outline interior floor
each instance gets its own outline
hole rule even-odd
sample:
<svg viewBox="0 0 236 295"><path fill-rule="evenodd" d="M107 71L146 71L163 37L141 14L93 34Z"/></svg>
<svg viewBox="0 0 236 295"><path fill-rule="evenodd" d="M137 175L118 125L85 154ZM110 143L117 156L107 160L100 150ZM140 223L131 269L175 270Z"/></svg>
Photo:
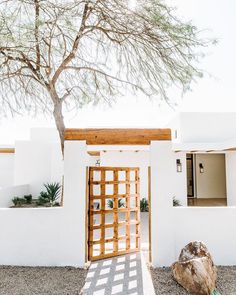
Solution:
<svg viewBox="0 0 236 295"><path fill-rule="evenodd" d="M208 207L215 206L227 206L227 198L188 198L188 206L199 206Z"/></svg>

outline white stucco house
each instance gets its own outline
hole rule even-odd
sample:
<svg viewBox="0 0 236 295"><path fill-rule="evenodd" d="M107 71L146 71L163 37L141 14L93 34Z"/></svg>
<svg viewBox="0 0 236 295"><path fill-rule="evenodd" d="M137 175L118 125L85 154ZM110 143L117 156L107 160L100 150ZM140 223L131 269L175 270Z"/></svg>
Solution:
<svg viewBox="0 0 236 295"><path fill-rule="evenodd" d="M88 213L90 208L88 204L88 167L138 167L140 180L140 197L150 199L149 218L149 245L151 262L155 266L169 266L176 260L182 247L192 240L201 240L205 242L215 259L216 264L225 265L236 265L236 234L232 227L236 220L236 128L236 113L181 113L163 129L107 130L95 129L91 130L73 129L67 130L64 157L63 161L56 131L52 129L32 129L30 139L26 141L16 141L14 147L0 146L0 222L4 225L1 230L0 257L0 264L11 265L31 265L84 266L89 258L88 238L89 240ZM30 193L35 197L41 192L43 183L50 182L61 182L64 178L63 203L61 207L43 208L10 208L12 197ZM181 207L173 207L173 196L181 203ZM107 182L108 186L113 182Z"/></svg>

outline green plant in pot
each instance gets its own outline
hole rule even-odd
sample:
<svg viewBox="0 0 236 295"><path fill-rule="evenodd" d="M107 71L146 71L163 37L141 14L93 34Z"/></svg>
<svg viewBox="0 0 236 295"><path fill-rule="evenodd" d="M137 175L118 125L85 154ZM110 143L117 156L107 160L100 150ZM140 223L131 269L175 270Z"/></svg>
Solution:
<svg viewBox="0 0 236 295"><path fill-rule="evenodd" d="M148 212L149 211L148 200L146 198L142 198L140 201L140 211L143 212Z"/></svg>
<svg viewBox="0 0 236 295"><path fill-rule="evenodd" d="M109 208L113 209L114 205L114 201L112 200L108 200L107 203L108 208ZM118 208L120 208L124 207L124 201L122 199L118 199Z"/></svg>

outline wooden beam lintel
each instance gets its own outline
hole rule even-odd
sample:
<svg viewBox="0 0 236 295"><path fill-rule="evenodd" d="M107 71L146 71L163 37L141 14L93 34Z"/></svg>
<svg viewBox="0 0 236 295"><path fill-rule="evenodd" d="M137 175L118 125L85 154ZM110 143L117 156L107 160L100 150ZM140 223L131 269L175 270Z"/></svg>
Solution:
<svg viewBox="0 0 236 295"><path fill-rule="evenodd" d="M166 140L171 140L171 129L66 129L65 134L65 140L85 140L88 145L150 145L151 141Z"/></svg>

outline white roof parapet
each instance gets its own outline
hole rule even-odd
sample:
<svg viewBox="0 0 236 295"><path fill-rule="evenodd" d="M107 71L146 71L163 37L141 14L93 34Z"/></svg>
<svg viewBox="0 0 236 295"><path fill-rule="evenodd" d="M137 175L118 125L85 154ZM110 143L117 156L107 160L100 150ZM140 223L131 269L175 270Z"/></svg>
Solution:
<svg viewBox="0 0 236 295"><path fill-rule="evenodd" d="M191 152L195 151L198 152L203 151L201 152L210 151L229 151L236 150L236 139L229 139L231 140L221 141L223 142L205 143L207 142L201 143L176 143L172 143L172 150L175 151L187 151Z"/></svg>

